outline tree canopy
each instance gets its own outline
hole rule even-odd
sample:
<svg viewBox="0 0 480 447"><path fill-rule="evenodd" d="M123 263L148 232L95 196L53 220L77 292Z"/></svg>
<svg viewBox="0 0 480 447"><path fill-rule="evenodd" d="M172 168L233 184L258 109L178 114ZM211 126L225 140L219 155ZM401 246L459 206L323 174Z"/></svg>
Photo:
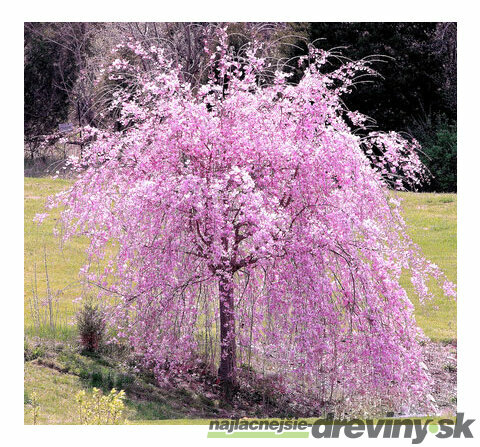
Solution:
<svg viewBox="0 0 480 447"><path fill-rule="evenodd" d="M357 60L368 58L380 76L362 83L358 81L352 94L346 99L348 108L361 111L373 120L370 125L407 133L419 141L422 148L419 154L423 162L433 175L432 181L423 185L421 189L436 191L456 191L456 23L321 23L215 23L193 22L189 23L25 23L25 131L26 155L32 157L43 154L40 145L43 137L57 128L59 122L69 121L80 126L88 124L102 129L111 125L118 115L106 113L112 100L111 83L107 80L98 82L99 70L113 61L111 51L119 42L129 39L164 48L169 57L182 66L183 79L195 84L205 84L208 62L202 47L206 38L209 45L217 45L214 29L226 26L229 44L238 50L254 39L262 43L264 55L285 65L306 51L309 43L332 54L325 71L341 65L343 59ZM294 74L291 82L302 79L302 67L290 67Z"/></svg>
<svg viewBox="0 0 480 447"><path fill-rule="evenodd" d="M184 78L181 67L159 47L131 41L117 47L114 61L104 72L118 86L112 106L118 111L121 129L83 128L88 143L83 158L70 161L80 175L72 188L53 199L50 206L61 205L65 239L79 234L90 237L89 262L99 260L104 269L84 268L82 274L110 307L110 324L116 340L127 342L160 379L186 373L199 360L218 368L218 376L227 396L236 391L238 369L244 366L277 374L286 391L300 389L318 397L318 410L341 401L345 408L361 411L376 401L380 408L428 411L430 378L422 365L420 342L422 335L415 322L412 305L399 280L407 272L420 299L429 299L428 283L432 277L442 284L447 295L455 295L454 289L437 267L425 259L408 235L400 210L400 200L387 187L416 187L425 174L414 143L393 132L368 131L366 116L345 107L344 98L362 77L373 73L368 61L347 62L325 75L323 68L332 56L312 46L307 54L294 61L303 73L299 82L289 83L290 74L269 65L254 43L234 52L224 31L216 48L203 47L209 61L206 82L198 88Z"/></svg>

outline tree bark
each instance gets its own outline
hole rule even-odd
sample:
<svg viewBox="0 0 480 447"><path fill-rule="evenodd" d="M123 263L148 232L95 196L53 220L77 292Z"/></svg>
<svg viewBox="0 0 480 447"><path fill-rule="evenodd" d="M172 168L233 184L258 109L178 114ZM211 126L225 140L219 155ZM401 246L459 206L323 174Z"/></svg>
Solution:
<svg viewBox="0 0 480 447"><path fill-rule="evenodd" d="M235 325L234 302L234 291L233 276L229 271L224 271L219 276L219 299L221 334L220 333L221 349L220 365L218 372L218 379L227 400L230 400L233 396L236 385L236 346Z"/></svg>

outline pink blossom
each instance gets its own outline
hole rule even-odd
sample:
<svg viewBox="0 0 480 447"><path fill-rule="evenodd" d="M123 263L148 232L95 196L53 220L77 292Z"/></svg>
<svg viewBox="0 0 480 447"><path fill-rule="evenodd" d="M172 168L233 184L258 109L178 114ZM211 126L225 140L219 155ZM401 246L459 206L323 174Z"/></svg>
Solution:
<svg viewBox="0 0 480 447"><path fill-rule="evenodd" d="M44 220L47 216L48 218L48 213L37 213L34 218L33 221L34 222L38 223L36 224L41 224Z"/></svg>

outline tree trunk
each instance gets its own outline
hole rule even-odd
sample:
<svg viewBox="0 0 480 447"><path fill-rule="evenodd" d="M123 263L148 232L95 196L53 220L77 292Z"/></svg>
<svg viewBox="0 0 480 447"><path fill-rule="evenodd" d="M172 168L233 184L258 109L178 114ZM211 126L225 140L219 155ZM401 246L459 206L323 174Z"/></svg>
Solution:
<svg viewBox="0 0 480 447"><path fill-rule="evenodd" d="M221 351L220 364L218 372L219 381L227 400L232 399L236 383L236 376L235 372L236 364L235 316L234 311L234 287L232 274L228 272L222 272L219 276L219 299L221 332L220 336L221 342Z"/></svg>

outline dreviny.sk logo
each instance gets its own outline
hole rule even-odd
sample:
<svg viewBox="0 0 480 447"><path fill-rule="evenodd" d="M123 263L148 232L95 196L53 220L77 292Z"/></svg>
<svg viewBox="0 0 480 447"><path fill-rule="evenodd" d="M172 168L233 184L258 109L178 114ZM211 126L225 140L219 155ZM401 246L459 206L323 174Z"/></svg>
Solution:
<svg viewBox="0 0 480 447"><path fill-rule="evenodd" d="M360 419L344 420L318 419L313 422L299 419L267 420L246 419L212 420L209 425L208 438L307 438L311 437L316 438L358 438L362 437L391 439L400 438L410 438L413 444L419 444L428 436L434 436L438 438L473 438L470 425L476 420L472 419L465 419L464 413L457 413L456 418L430 418L368 419L364 420Z"/></svg>

